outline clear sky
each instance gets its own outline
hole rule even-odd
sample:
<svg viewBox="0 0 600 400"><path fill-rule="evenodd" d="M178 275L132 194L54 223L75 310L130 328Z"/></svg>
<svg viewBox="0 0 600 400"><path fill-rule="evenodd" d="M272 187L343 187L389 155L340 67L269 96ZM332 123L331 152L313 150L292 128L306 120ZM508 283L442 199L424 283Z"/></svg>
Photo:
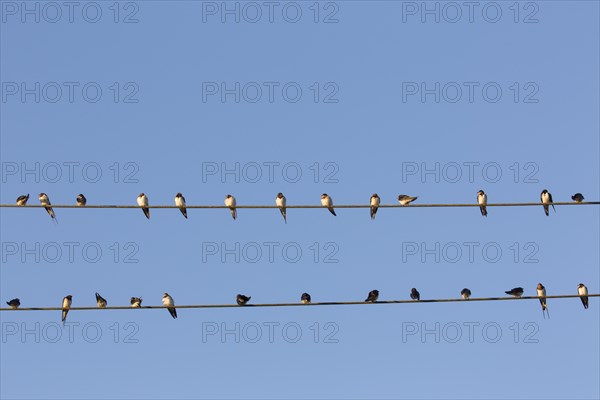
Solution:
<svg viewBox="0 0 600 400"><path fill-rule="evenodd" d="M1 203L13 203L18 195L47 193L54 204L74 204L77 193L85 193L89 204L135 204L138 193L146 192L151 204L171 205L178 191L192 204L222 205L228 192L242 205L274 204L277 192L284 192L289 204L319 204L320 194L329 193L335 204L366 204L374 191L389 205L402 193L418 196L418 203L471 203L482 188L492 202L535 202L546 187L559 202L580 191L589 202L599 200L599 6L597 1L479 2L406 2L384 1L212 2L180 1L14 2L1 0ZM550 319L544 319L538 301L274 308L180 309L175 321L166 310L72 311L63 329L59 312L1 312L0 397L5 398L563 398L597 399L600 395L600 305L596 297L585 311L579 299L549 300ZM415 286L423 299L456 298L465 286L477 297L495 297L518 285L532 296L539 281L550 294L576 294L580 281L593 293L600 292L599 206L557 207L547 218L541 207L490 208L486 219L474 208L380 209L373 222L365 209L339 209L335 218L325 210L288 210L287 225L277 210L239 210L236 222L226 210L189 210L187 220L176 210L152 210L149 222L140 210L56 209L58 225L41 209L1 209L1 303L19 296L23 307L60 306L63 296L73 294L73 306L94 306L96 290L112 305L128 305L130 296L142 296L144 305L159 305L165 291L180 305L234 303L237 292L252 296L251 303L296 302L305 291L316 301L363 301L371 289L379 289L381 300L406 299Z"/></svg>

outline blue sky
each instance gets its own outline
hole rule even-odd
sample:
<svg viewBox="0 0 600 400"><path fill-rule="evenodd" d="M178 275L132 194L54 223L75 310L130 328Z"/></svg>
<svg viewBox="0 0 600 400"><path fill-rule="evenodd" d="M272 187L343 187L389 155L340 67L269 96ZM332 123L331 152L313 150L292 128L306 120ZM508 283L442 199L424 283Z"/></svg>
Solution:
<svg viewBox="0 0 600 400"><path fill-rule="evenodd" d="M85 193L89 204L135 204L138 193L146 192L152 204L172 204L175 193L183 192L189 204L222 204L228 192L241 204L273 204L280 190L291 204L318 204L322 192L330 194L335 204L365 204L374 191L389 205L401 193L418 195L420 203L474 203L477 190L485 190L491 202L536 201L546 187L557 201L567 201L579 191L590 201L599 200L599 5L595 1L478 2L471 14L461 3L426 2L438 15L425 13L422 2L275 2L271 10L262 3L227 2L228 15L222 2L160 1L77 3L71 11L61 3L3 1L0 35L2 203L13 203L19 194L47 193L54 204L73 204L78 193ZM538 301L360 306L181 310L176 321L164 310L70 312L64 329L58 312L1 312L0 397L15 398L599 398L600 304L593 298L585 311L578 299L549 300L551 319L543 319ZM339 209L335 218L325 210L289 210L287 226L277 210L239 210L237 222L224 210L188 210L188 221L176 210L152 210L149 222L139 210L57 209L58 226L40 209L1 209L0 299L20 298L23 307L59 306L64 295L73 294L73 306L94 305L97 290L113 305L128 305L130 296L143 296L144 305L159 305L165 291L179 304L233 303L237 293L248 294L255 303L296 302L306 290L315 301L361 301L372 288L380 290L380 300L407 299L411 287L418 288L423 299L458 297L465 286L477 297L493 297L519 285L531 296L540 281L550 294L575 294L581 281L595 294L600 290L598 206L559 207L546 218L541 207L491 208L486 219L475 209L381 209L372 222L366 209Z"/></svg>

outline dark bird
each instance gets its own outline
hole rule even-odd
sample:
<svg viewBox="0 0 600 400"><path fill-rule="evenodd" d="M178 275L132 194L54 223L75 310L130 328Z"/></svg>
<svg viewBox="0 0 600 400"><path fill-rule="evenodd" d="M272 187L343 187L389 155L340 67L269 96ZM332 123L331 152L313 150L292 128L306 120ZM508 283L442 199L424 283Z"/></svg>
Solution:
<svg viewBox="0 0 600 400"><path fill-rule="evenodd" d="M310 294L306 293L303 293L301 296L301 301L303 304L307 304L311 302L311 298Z"/></svg>
<svg viewBox="0 0 600 400"><path fill-rule="evenodd" d="M97 291L95 294L98 308L106 308L107 304L107 302Z"/></svg>
<svg viewBox="0 0 600 400"><path fill-rule="evenodd" d="M333 203L331 197L325 193L323 193L321 199L321 203L323 207L327 207L330 212L335 216L337 216L333 207Z"/></svg>
<svg viewBox="0 0 600 400"><path fill-rule="evenodd" d="M22 195L17 198L16 203L19 206L25 206L29 198L29 194L25 195Z"/></svg>
<svg viewBox="0 0 600 400"><path fill-rule="evenodd" d="M375 216L378 210L378 208L380 204L380 199L376 192L371 196L370 201L370 215L371 219L375 219Z"/></svg>
<svg viewBox="0 0 600 400"><path fill-rule="evenodd" d="M522 287L517 287L505 292L507 294L516 297L520 297L523 295L524 291Z"/></svg>
<svg viewBox="0 0 600 400"><path fill-rule="evenodd" d="M546 290L544 286L540 283L538 283L537 288L537 292L542 309L544 317L545 319L545 313L547 313L549 319L549 313L546 300Z"/></svg>
<svg viewBox="0 0 600 400"><path fill-rule="evenodd" d="M82 194L79 194L76 199L76 202L78 206L85 206L87 202L87 201L86 197Z"/></svg>
<svg viewBox="0 0 600 400"><path fill-rule="evenodd" d="M277 196L276 199L276 205L278 206L281 213L284 219L284 222L287 223L286 216L286 199L284 195L280 192Z"/></svg>
<svg viewBox="0 0 600 400"><path fill-rule="evenodd" d="M549 217L549 205L552 205L554 212L555 208L553 204L552 196L548 190L544 189L541 193L540 198L543 205L544 211L547 217L548 215Z"/></svg>
<svg viewBox="0 0 600 400"><path fill-rule="evenodd" d="M411 289L410 298L413 300L419 301L420 299L420 294L415 287Z"/></svg>
<svg viewBox="0 0 600 400"><path fill-rule="evenodd" d="M581 282L578 286L578 293L581 297L580 298L584 307L584 309L588 309L589 306L588 291L587 287L582 283Z"/></svg>
<svg viewBox="0 0 600 400"><path fill-rule="evenodd" d="M482 216L487 216L487 211L486 207L487 203L487 196L484 192L483 190L479 190L477 195L477 199L479 206L480 204L480 209Z"/></svg>
<svg viewBox="0 0 600 400"><path fill-rule="evenodd" d="M140 193L138 197L137 198L137 203L142 209L147 219L150 219L150 210L148 207L149 202L147 197L144 193Z"/></svg>
<svg viewBox="0 0 600 400"><path fill-rule="evenodd" d="M235 197L231 195L227 194L226 197L225 201L225 205L230 208L231 214L234 220L237 218L236 201Z"/></svg>
<svg viewBox="0 0 600 400"><path fill-rule="evenodd" d="M461 294L463 300L467 300L469 299L471 295L471 291L467 288L463 288L465 289L462 289Z"/></svg>
<svg viewBox="0 0 600 400"><path fill-rule="evenodd" d="M173 299L168 293L164 293L163 297L162 298L162 302L164 306L168 307L168 311L175 320L177 317L177 313L175 308L175 304Z"/></svg>
<svg viewBox="0 0 600 400"><path fill-rule="evenodd" d="M131 297L130 301L131 307L138 308L140 308L143 300L141 297Z"/></svg>
<svg viewBox="0 0 600 400"><path fill-rule="evenodd" d="M12 309L17 309L20 305L20 300L19 298L15 298L5 303Z"/></svg>
<svg viewBox="0 0 600 400"><path fill-rule="evenodd" d="M41 205L45 206L45 209L47 212L56 223L58 223L57 218L56 220L55 214L53 210L50 206L51 205L50 201L48 197L45 193L40 193L39 196L39 200L41 204Z"/></svg>
<svg viewBox="0 0 600 400"><path fill-rule="evenodd" d="M177 207L179 207L180 210L183 215L187 220L188 216L187 218L186 202L184 197L181 193L177 193L175 197L175 203Z"/></svg>
<svg viewBox="0 0 600 400"><path fill-rule="evenodd" d="M63 298L62 307L62 319L63 325L64 325L67 315L72 303L72 295L68 295Z"/></svg>
<svg viewBox="0 0 600 400"><path fill-rule="evenodd" d="M238 294L236 298L237 304L241 306L243 306L247 304L247 303L251 298L251 296L247 296L240 294Z"/></svg>
<svg viewBox="0 0 600 400"><path fill-rule="evenodd" d="M571 195L572 200L578 203L579 203L583 202L584 198L584 197L581 193L577 193L572 196Z"/></svg>
<svg viewBox="0 0 600 400"><path fill-rule="evenodd" d="M368 295L367 299L365 299L365 302L368 302L373 303L377 301L379 295L379 291L377 290L373 290L369 292Z"/></svg>

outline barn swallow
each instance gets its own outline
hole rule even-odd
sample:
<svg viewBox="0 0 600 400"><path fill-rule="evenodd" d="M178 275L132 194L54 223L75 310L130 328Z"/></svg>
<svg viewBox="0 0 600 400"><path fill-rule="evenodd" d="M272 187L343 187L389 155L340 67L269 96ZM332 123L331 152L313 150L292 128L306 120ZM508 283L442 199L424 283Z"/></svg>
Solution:
<svg viewBox="0 0 600 400"><path fill-rule="evenodd" d="M380 200L379 196L375 193L371 196L370 201L370 213L371 219L375 219L375 216L378 210L378 208L380 204Z"/></svg>
<svg viewBox="0 0 600 400"><path fill-rule="evenodd" d="M280 192L277 196L276 199L276 204L279 208L282 215L284 219L285 223L287 223L286 216L286 199L284 195Z"/></svg>
<svg viewBox="0 0 600 400"><path fill-rule="evenodd" d="M333 207L333 203L331 197L329 196L325 193L323 193L321 197L321 203L323 207L327 207L330 212L335 216L337 216Z"/></svg>
<svg viewBox="0 0 600 400"><path fill-rule="evenodd" d="M98 308L106 308L107 304L107 302L97 291L95 294Z"/></svg>
<svg viewBox="0 0 600 400"><path fill-rule="evenodd" d="M410 204L410 203L414 201L419 197L412 197L407 195L401 194L398 196L398 200L399 202L402 206L406 206Z"/></svg>
<svg viewBox="0 0 600 400"><path fill-rule="evenodd" d="M554 212L555 210L554 205L551 203L553 203L552 196L545 188L541 193L540 197L541 201L543 204L544 211L547 217L548 215L549 217L549 205L551 204L553 208Z"/></svg>
<svg viewBox="0 0 600 400"><path fill-rule="evenodd" d="M175 308L175 304L173 299L168 293L164 293L164 294L162 298L162 302L164 306L168 307L168 311L175 320L177 317L177 313Z"/></svg>
<svg viewBox="0 0 600 400"><path fill-rule="evenodd" d="M581 193L577 193L572 196L571 195L572 200L578 203L579 203L583 202L584 198L584 197Z"/></svg>
<svg viewBox="0 0 600 400"><path fill-rule="evenodd" d="M64 325L68 312L69 308L71 307L72 301L72 295L67 295L67 296L63 298L62 307L62 319L63 325Z"/></svg>
<svg viewBox="0 0 600 400"><path fill-rule="evenodd" d="M585 310L588 309L589 306L588 291L587 287L582 283L581 282L578 286L578 294L583 297L580 297Z"/></svg>
<svg viewBox="0 0 600 400"><path fill-rule="evenodd" d="M22 195L17 198L16 203L19 206L25 206L29 198L29 194L25 195Z"/></svg>
<svg viewBox="0 0 600 400"><path fill-rule="evenodd" d="M130 301L131 305L131 307L138 308L140 308L143 300L141 297L131 297Z"/></svg>
<svg viewBox="0 0 600 400"><path fill-rule="evenodd" d="M15 298L5 303L12 309L17 309L20 305L20 300L19 298Z"/></svg>
<svg viewBox="0 0 600 400"><path fill-rule="evenodd" d="M413 300L419 301L420 299L420 294L415 287L411 289L410 298Z"/></svg>
<svg viewBox="0 0 600 400"><path fill-rule="evenodd" d="M177 193L175 197L175 204L180 210L184 217L187 219L188 217L187 218L186 202L184 197L181 193Z"/></svg>
<svg viewBox="0 0 600 400"><path fill-rule="evenodd" d="M251 296L247 296L240 294L238 294L236 298L236 301L238 305L243 306L247 304L247 303L251 298Z"/></svg>
<svg viewBox="0 0 600 400"><path fill-rule="evenodd" d="M468 288L464 288L461 292L462 299L464 300L468 300L469 299L471 295L471 291Z"/></svg>
<svg viewBox="0 0 600 400"><path fill-rule="evenodd" d="M138 197L137 198L137 202L138 206L142 207L142 209L147 219L150 219L150 210L148 207L148 200L147 196L143 193L140 193Z"/></svg>
<svg viewBox="0 0 600 400"><path fill-rule="evenodd" d="M227 194L225 201L225 205L230 208L231 212L231 214L234 220L237 218L236 201L235 197L234 197L231 195Z"/></svg>
<svg viewBox="0 0 600 400"><path fill-rule="evenodd" d="M479 190L477 195L477 199L479 206L480 204L480 209L482 216L487 216L487 211L486 207L487 203L487 196L484 192L483 190Z"/></svg>
<svg viewBox="0 0 600 400"><path fill-rule="evenodd" d="M379 291L377 290L373 290L369 292L368 295L367 299L365 299L365 302L368 302L373 303L377 301L379 295Z"/></svg>
<svg viewBox="0 0 600 400"><path fill-rule="evenodd" d="M540 283L538 283L537 288L537 293L541 304L544 317L545 319L545 313L548 313L548 319L549 317L549 313L546 300L546 290L544 286Z"/></svg>
<svg viewBox="0 0 600 400"><path fill-rule="evenodd" d="M86 197L82 194L79 194L76 199L76 202L78 206L85 206L87 202L87 201Z"/></svg>
<svg viewBox="0 0 600 400"><path fill-rule="evenodd" d="M511 295L515 297L520 297L523 295L524 291L522 287L517 287L505 292L506 294Z"/></svg>
<svg viewBox="0 0 600 400"><path fill-rule="evenodd" d="M40 193L39 196L39 200L41 204L41 205L45 206L45 208L48 213L55 222L58 223L56 219L54 211L53 211L52 207L49 207L51 204L48 197L45 193Z"/></svg>
<svg viewBox="0 0 600 400"><path fill-rule="evenodd" d="M310 294L306 293L303 293L301 296L301 301L303 304L307 304L311 302L311 298Z"/></svg>

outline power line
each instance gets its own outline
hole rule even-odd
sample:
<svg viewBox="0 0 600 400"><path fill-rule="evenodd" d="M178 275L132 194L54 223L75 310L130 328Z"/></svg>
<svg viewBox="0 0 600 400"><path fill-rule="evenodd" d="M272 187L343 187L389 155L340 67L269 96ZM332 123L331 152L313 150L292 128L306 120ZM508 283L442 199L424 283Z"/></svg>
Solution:
<svg viewBox="0 0 600 400"><path fill-rule="evenodd" d="M52 205L48 206L40 205L31 205L19 206L15 204L0 204L0 208L42 208L46 207L59 208L88 209L138 209L143 208L137 205L88 205L84 206L72 205ZM439 204L411 204L407 206L403 206L398 204L382 204L377 207L381 208L428 208L461 207L480 207L480 204L464 203L441 203ZM529 202L525 203L489 203L484 206L488 207L511 207L534 206L544 206L541 202ZM562 206L573 206L600 205L600 201L592 202L555 202L547 205ZM279 209L280 207L276 205L236 205L235 208L240 209ZM229 209L230 207L223 205L186 205L185 208L190 209ZM286 209L322 209L327 207L320 205L286 205ZM360 208L371 208L371 205L357 204L349 205L333 205L333 208L345 209ZM149 205L143 207L158 209L180 209L175 205Z"/></svg>
<svg viewBox="0 0 600 400"><path fill-rule="evenodd" d="M316 302L305 304L299 302L291 303L278 303L248 304L241 306L234 304L215 304L193 305L186 305L174 306L175 309L183 309L222 308L266 307L285 307L308 306L335 306L340 305L401 304L434 303L440 303L461 302L465 303L483 301L505 301L528 300L540 300L539 296L523 296L521 297L502 297L472 298L465 300L461 298L437 299L423 299L418 301L412 300L385 300L372 303L361 301L335 302ZM72 307L68 309L71 311L110 310L134 310L138 307L124 306L108 306L105 308L100 308L92 306L86 307ZM38 308L20 308L16 309L6 308L0 308L0 311L62 311L63 307L42 307ZM557 299L580 298L586 296L574 295L550 295L544 297L547 299ZM140 309L164 309L174 307L163 306L141 306ZM587 297L600 297L600 294L588 294Z"/></svg>

